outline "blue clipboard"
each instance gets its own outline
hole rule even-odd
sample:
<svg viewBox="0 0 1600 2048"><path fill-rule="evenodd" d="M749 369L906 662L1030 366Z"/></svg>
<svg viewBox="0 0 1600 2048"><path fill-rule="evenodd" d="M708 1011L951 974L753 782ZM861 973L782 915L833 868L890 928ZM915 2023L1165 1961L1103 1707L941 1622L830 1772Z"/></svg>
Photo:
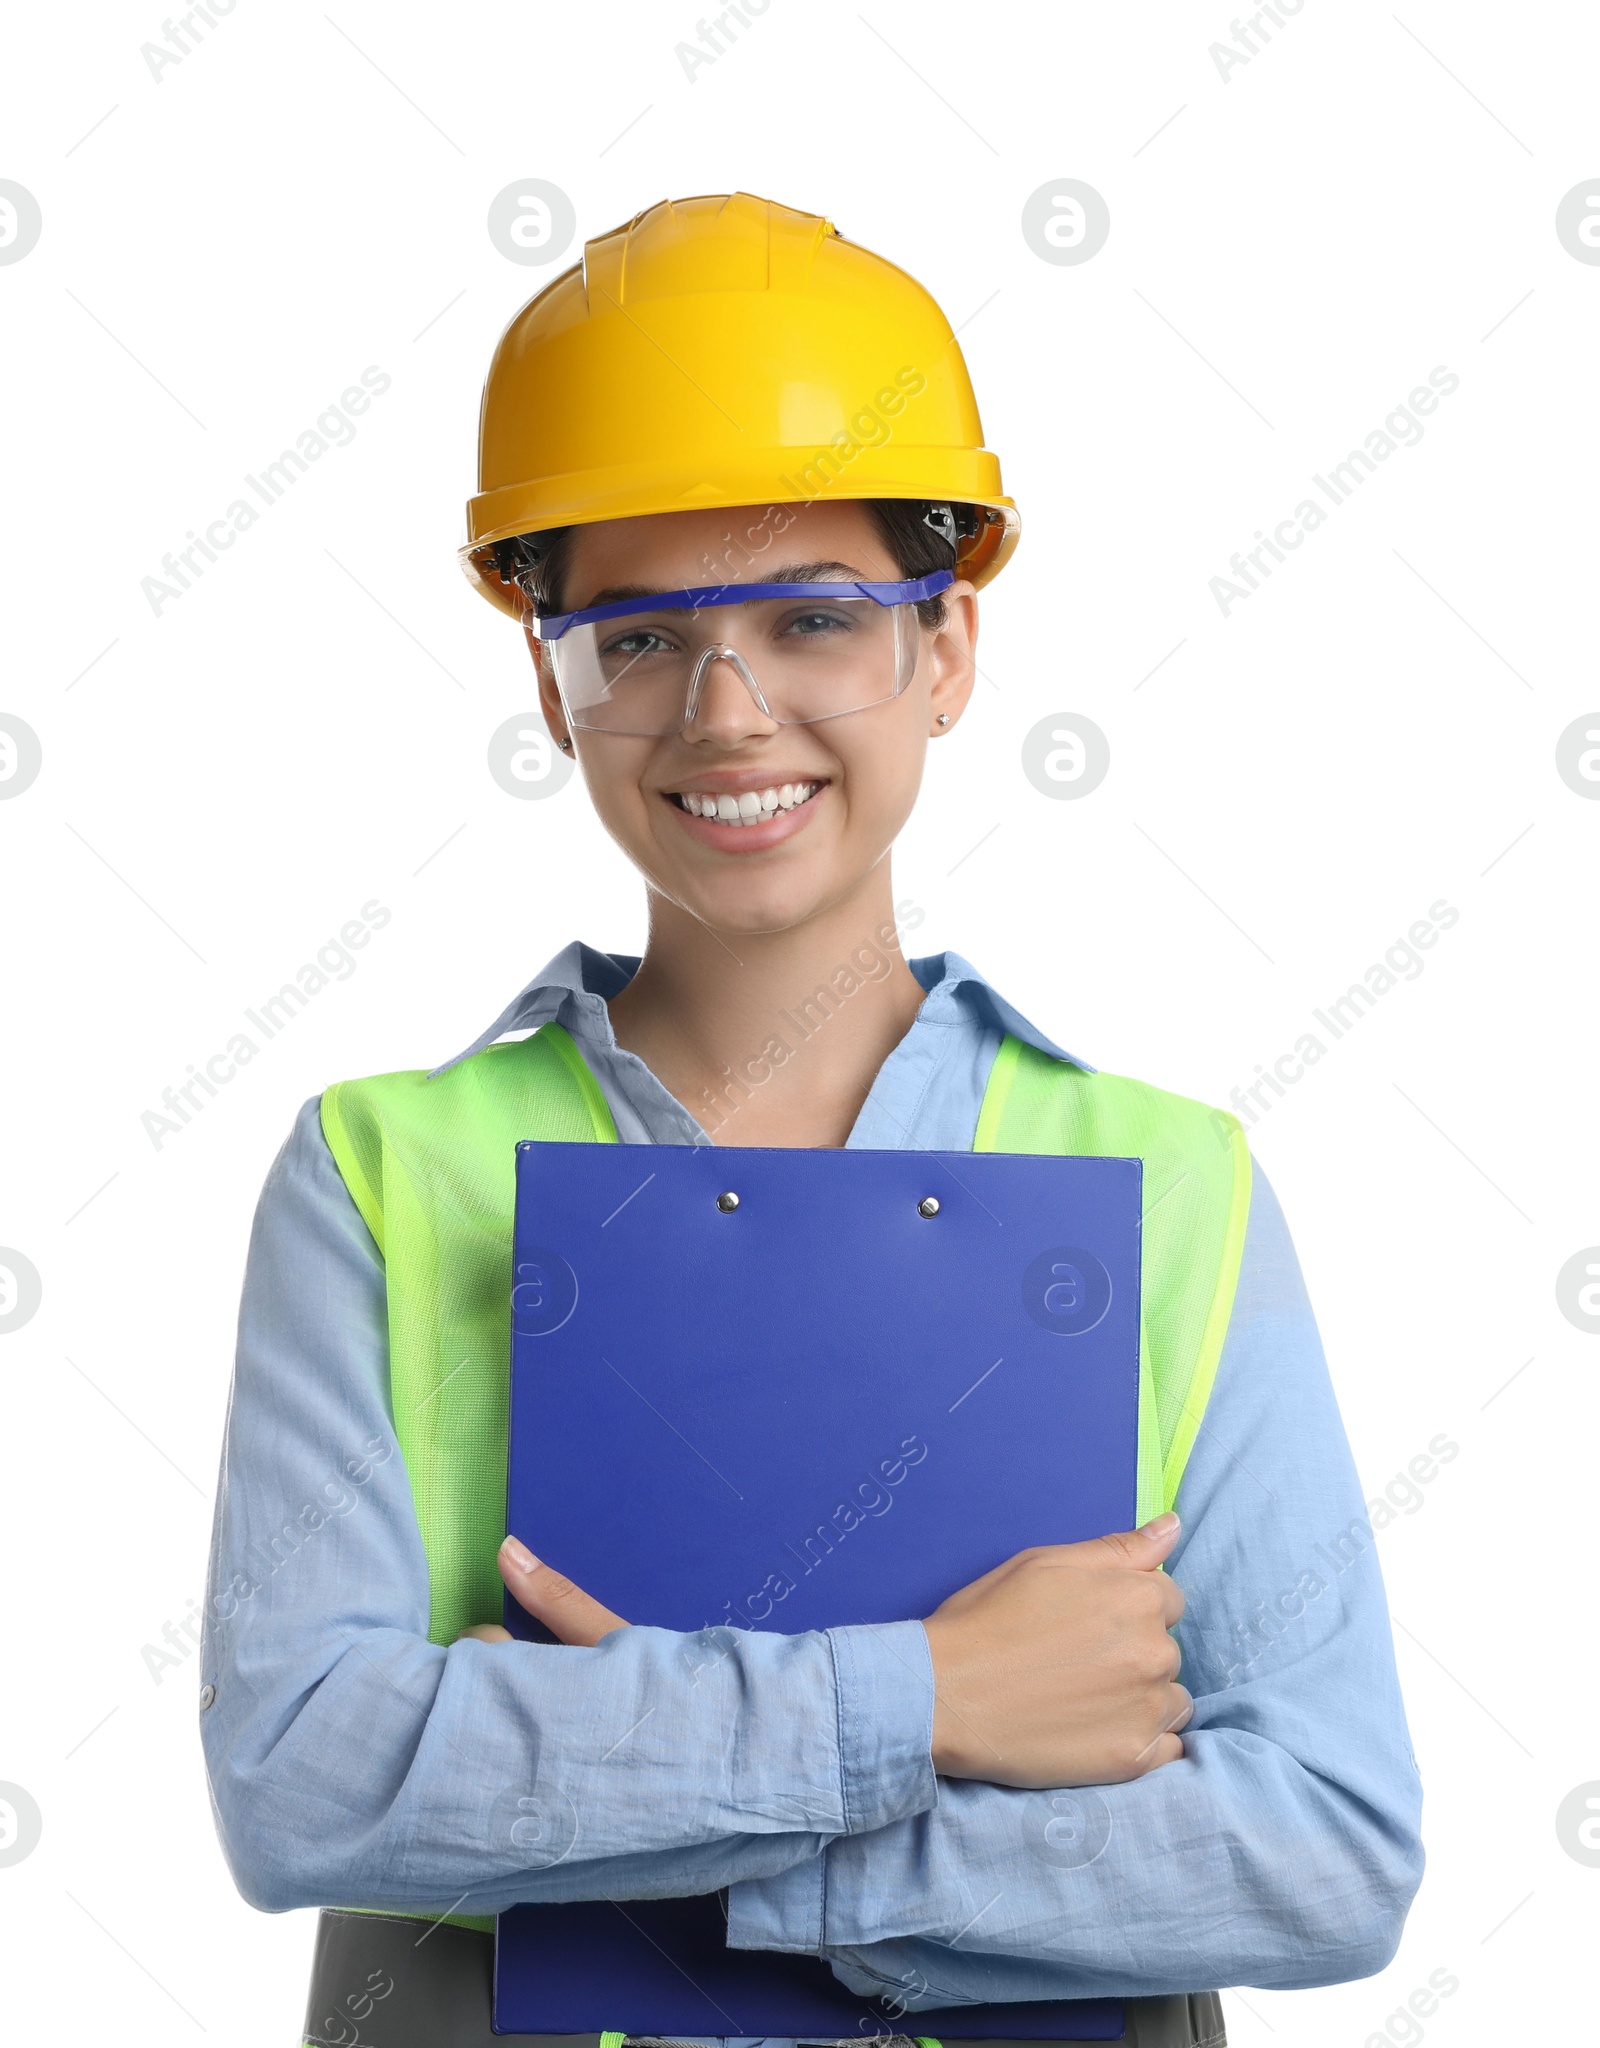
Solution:
<svg viewBox="0 0 1600 2048"><path fill-rule="evenodd" d="M1137 1451L1141 1161L1041 1155L536 1143L517 1146L507 1528L628 1620L689 1632L715 1624L790 1632L924 1616L951 1592L1029 1545L1080 1540L1134 1524ZM498 1917L495 1965L495 2031L833 2038L909 2027L941 2039L1116 2039L1124 2032L1120 2001L1006 2003L903 2014L847 1991L819 1959L727 1950L721 1899L525 1904ZM523 1640L551 1639L508 1597L505 1624Z"/></svg>

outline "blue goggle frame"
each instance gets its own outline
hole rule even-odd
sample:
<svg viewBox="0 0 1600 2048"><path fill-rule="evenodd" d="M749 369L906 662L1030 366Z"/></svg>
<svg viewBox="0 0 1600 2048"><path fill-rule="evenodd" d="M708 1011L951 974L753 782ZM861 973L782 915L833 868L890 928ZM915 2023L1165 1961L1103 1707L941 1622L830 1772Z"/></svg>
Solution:
<svg viewBox="0 0 1600 2048"><path fill-rule="evenodd" d="M884 607L921 602L941 593L956 581L953 571L940 569L914 580L892 582L844 581L790 583L738 583L658 593L531 620L528 627L542 641L558 640L572 627L667 609L692 611L765 599L865 597Z"/></svg>

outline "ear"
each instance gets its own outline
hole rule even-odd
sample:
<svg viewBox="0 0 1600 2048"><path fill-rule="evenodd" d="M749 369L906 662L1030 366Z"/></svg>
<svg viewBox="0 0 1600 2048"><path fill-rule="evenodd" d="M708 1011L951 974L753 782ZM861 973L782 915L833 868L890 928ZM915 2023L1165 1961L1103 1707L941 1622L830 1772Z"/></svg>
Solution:
<svg viewBox="0 0 1600 2048"><path fill-rule="evenodd" d="M978 627L978 608L975 587L963 579L954 583L944 592L945 622L929 636L922 651L930 666L931 683L929 701L930 737L941 737L954 729L970 698L976 677L975 651ZM940 724L941 714L947 722Z"/></svg>
<svg viewBox="0 0 1600 2048"><path fill-rule="evenodd" d="M543 651L542 644L532 632L524 628L536 672L541 712L558 746L570 736L564 712L556 685Z"/></svg>

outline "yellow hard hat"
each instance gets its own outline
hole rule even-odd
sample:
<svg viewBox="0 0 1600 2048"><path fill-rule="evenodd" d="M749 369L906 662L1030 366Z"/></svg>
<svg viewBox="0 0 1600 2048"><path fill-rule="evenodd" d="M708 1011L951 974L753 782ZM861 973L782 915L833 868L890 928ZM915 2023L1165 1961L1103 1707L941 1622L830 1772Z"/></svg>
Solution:
<svg viewBox="0 0 1600 2048"><path fill-rule="evenodd" d="M949 324L930 294L901 269L841 236L828 219L741 192L661 202L585 246L582 262L555 279L516 315L497 346L483 392L478 495L470 499L463 567L492 603L520 615L521 596L498 569L493 543L555 527L657 513L827 499L911 499L975 508L958 541L958 573L982 586L1012 553L1021 524L983 437L968 371Z"/></svg>

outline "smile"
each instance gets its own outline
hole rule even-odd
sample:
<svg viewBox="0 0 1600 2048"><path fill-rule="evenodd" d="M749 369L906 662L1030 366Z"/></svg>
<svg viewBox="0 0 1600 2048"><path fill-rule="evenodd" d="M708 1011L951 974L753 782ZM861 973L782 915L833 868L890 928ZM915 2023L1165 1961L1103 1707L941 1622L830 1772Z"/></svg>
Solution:
<svg viewBox="0 0 1600 2048"><path fill-rule="evenodd" d="M683 791L671 793L673 802L692 815L728 825L744 826L762 823L781 812L796 809L810 800L823 785L819 782L787 782L759 791L746 791L737 796L726 793Z"/></svg>

